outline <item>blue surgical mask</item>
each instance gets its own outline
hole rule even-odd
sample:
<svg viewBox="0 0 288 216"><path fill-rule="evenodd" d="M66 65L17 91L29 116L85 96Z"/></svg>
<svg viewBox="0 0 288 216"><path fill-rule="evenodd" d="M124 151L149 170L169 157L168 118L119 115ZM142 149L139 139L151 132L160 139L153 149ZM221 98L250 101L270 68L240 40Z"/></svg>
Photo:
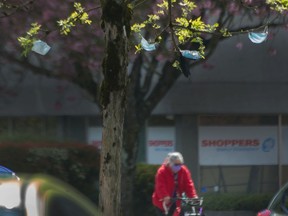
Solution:
<svg viewBox="0 0 288 216"><path fill-rule="evenodd" d="M182 165L180 164L175 165L175 164L171 166L172 171L175 173L176 173L181 169Z"/></svg>

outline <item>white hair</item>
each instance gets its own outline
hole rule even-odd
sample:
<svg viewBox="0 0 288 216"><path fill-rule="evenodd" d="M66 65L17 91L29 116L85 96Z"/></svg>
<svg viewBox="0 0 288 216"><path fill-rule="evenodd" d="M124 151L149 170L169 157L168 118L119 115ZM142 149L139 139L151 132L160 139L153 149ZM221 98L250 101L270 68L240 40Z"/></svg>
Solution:
<svg viewBox="0 0 288 216"><path fill-rule="evenodd" d="M167 163L165 164L170 164L176 162L174 161L179 160L183 165L184 161L182 154L178 152L170 152L172 153L168 153L168 154L165 161Z"/></svg>

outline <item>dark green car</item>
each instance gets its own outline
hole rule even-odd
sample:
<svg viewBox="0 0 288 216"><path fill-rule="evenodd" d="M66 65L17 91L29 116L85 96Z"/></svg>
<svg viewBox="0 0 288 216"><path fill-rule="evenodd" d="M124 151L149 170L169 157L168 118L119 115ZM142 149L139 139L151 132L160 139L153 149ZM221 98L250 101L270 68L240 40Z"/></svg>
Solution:
<svg viewBox="0 0 288 216"><path fill-rule="evenodd" d="M258 212L257 216L288 216L288 183L286 183L275 195L270 202L267 208L267 209L264 210L260 212Z"/></svg>

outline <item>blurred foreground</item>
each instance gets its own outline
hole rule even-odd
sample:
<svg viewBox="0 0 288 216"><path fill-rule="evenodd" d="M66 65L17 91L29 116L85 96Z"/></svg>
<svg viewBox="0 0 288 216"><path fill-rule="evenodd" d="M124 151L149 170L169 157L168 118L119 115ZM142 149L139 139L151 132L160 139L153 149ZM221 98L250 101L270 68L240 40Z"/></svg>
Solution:
<svg viewBox="0 0 288 216"><path fill-rule="evenodd" d="M72 216L95 216L100 215L95 205L87 198L75 189L67 184L59 180L47 175L22 175L19 177L15 175L7 176L8 175L0 177L0 215L3 216Z"/></svg>

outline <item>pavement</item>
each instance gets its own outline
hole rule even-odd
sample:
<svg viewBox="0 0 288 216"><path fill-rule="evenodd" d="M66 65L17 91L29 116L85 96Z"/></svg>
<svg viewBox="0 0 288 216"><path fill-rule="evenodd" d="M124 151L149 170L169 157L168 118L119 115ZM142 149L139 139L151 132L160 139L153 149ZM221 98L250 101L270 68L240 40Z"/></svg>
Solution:
<svg viewBox="0 0 288 216"><path fill-rule="evenodd" d="M205 211L205 216L256 216L256 213L255 212L247 211L207 211L209 210Z"/></svg>

